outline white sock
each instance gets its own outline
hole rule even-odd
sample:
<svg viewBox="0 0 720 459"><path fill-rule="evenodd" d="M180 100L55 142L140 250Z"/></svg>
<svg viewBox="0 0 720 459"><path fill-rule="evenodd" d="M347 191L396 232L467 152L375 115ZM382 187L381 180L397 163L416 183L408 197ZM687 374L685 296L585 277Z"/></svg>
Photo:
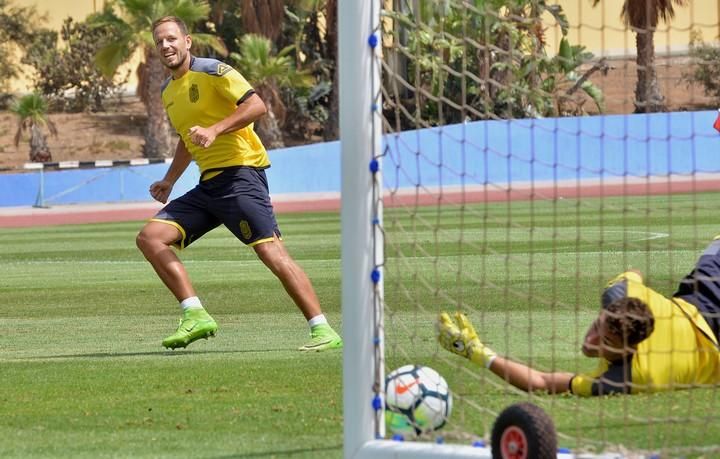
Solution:
<svg viewBox="0 0 720 459"><path fill-rule="evenodd" d="M186 299L181 302L180 301L180 306L183 310L183 311L191 309L203 309L201 302L197 296L193 296L193 297L186 298Z"/></svg>
<svg viewBox="0 0 720 459"><path fill-rule="evenodd" d="M320 314L316 316L315 316L308 321L308 324L311 328L317 325L323 324L327 324L328 322L324 314Z"/></svg>

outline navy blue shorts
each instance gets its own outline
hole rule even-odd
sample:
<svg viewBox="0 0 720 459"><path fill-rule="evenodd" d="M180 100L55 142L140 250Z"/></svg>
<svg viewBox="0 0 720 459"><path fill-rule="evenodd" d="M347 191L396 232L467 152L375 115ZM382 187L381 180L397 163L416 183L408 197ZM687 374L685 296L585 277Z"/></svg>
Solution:
<svg viewBox="0 0 720 459"><path fill-rule="evenodd" d="M228 168L218 175L202 182L182 196L172 201L159 211L152 220L173 224L182 232L182 238L174 244L180 248L186 247L209 231L223 223L238 239L250 246L273 239L274 235L281 236L270 199L267 178L264 170L250 167Z"/></svg>
<svg viewBox="0 0 720 459"><path fill-rule="evenodd" d="M700 257L693 271L682 280L674 297L679 297L696 306L708 323L715 334L716 338L720 339L720 238L710 244Z"/></svg>

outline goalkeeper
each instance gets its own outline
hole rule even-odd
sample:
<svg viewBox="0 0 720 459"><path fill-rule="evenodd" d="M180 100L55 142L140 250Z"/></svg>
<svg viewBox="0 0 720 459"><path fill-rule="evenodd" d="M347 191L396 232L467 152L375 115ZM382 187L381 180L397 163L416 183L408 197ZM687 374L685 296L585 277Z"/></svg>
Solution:
<svg viewBox="0 0 720 459"><path fill-rule="evenodd" d="M611 280L602 295L600 312L586 333L582 349L584 356L598 358L598 367L588 374L575 374L563 372L543 372L499 355L481 342L467 316L458 312L453 319L447 312L441 313L437 323L439 343L446 349L485 367L514 386L527 391L542 391L552 393L570 392L582 396L663 391L720 384L720 350L718 346L718 337L720 329L720 234L701 255L693 271L682 280L676 293L669 299L644 285L642 275L636 271L628 271Z"/></svg>

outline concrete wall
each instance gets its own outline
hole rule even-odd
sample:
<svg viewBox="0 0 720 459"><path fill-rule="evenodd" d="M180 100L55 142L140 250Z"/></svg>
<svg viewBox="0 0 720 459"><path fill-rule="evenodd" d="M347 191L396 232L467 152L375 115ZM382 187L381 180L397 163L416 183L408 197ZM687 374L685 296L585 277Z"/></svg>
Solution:
<svg viewBox="0 0 720 459"><path fill-rule="evenodd" d="M422 185L475 185L588 179L657 176L676 174L711 173L720 171L720 134L711 127L718 114L714 111L639 115L620 115L478 122L410 132L388 138L389 153L384 165L385 188L406 188Z"/></svg>
<svg viewBox="0 0 720 459"><path fill-rule="evenodd" d="M163 177L169 165L163 163L150 165L35 171L20 173L0 174L0 207L16 206L72 204L114 202L138 202L151 200L147 190L151 183ZM280 149L269 152L273 166L267 171L273 194L282 194L340 192L340 152L339 141L291 148ZM171 198L176 197L195 186L200 178L198 170L192 163L174 187Z"/></svg>
<svg viewBox="0 0 720 459"><path fill-rule="evenodd" d="M597 56L632 56L636 55L635 34L624 25L620 16L624 0L601 0L596 7L592 7L592 0L557 0L551 3L561 4L571 26L569 36L571 43L583 45ZM710 42L720 39L720 0L693 0L683 7L675 6L675 17L668 23L659 23L654 37L657 54L685 53L689 44L691 31L696 30L701 32L705 41ZM548 44L552 53L559 49L559 29L549 29L548 34Z"/></svg>
<svg viewBox="0 0 720 459"><path fill-rule="evenodd" d="M82 21L90 14L102 11L106 1L102 0L12 0L12 5L27 7L35 7L38 13L45 16L45 22L36 25L59 31L67 17L71 17L75 20ZM124 75L130 70L128 82L125 86L130 93L134 93L137 86L137 79L135 71L143 56L139 53L135 53L130 62L120 67L118 75ZM35 70L29 66L23 66L23 71L19 77L11 81L10 87L13 92L25 93L32 90L32 79L28 77Z"/></svg>
<svg viewBox="0 0 720 459"><path fill-rule="evenodd" d="M720 173L720 134L711 127L718 114L714 111L643 115L624 115L505 121L484 121L408 132L387 136L383 167L385 189L410 189L420 186L481 186L493 184L556 182L596 179L638 178L676 174ZM148 186L163 176L168 166L164 164L142 166L0 174L0 206L31 206L41 201L48 205L83 203L149 201ZM339 141L275 150L269 152L272 165L268 172L272 195L310 193L339 193L341 186ZM192 165L174 188L173 198L196 185L199 178L198 170Z"/></svg>
<svg viewBox="0 0 720 459"><path fill-rule="evenodd" d="M592 7L592 0L549 0L548 4L560 4L568 18L571 28L569 38L573 44L582 44L597 56L622 56L635 55L635 35L621 22L620 13L624 0L602 0L597 7ZM720 39L720 0L689 1L687 7L676 7L676 17L668 24L660 24L655 35L656 51L661 54L670 53L684 53L687 49L691 30L700 30L706 42ZM21 6L35 6L39 12L47 14L47 22L43 25L58 31L65 17L70 16L78 20L84 19L88 14L102 10L106 0L13 0L14 4ZM558 50L560 36L559 30L552 26L554 20L549 15L545 19L548 25L547 36L548 51L553 54ZM17 91L28 91L28 79L22 77L12 82L12 88ZM127 89L134 91L137 81L133 71ZM137 55L126 68L135 69L142 56Z"/></svg>

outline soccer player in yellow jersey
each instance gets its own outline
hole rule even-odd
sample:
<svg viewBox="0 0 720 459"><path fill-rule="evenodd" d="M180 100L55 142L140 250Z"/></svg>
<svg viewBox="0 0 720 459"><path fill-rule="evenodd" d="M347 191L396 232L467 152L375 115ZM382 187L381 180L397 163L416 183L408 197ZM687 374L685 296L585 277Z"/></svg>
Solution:
<svg viewBox="0 0 720 459"><path fill-rule="evenodd" d="M642 275L636 271L628 271L611 280L602 295L602 308L587 332L582 347L583 355L599 359L597 369L587 374L540 371L498 355L481 342L467 316L458 312L453 319L443 311L437 322L438 340L444 348L487 368L513 385L523 390L556 393L570 392L582 396L622 393L628 394L700 387L720 384L720 351L718 344L720 329L720 236L718 236L701 255L693 271L684 278L672 298L667 298L644 285Z"/></svg>
<svg viewBox="0 0 720 459"><path fill-rule="evenodd" d="M284 288L308 321L311 339L298 350L317 351L342 347L342 340L327 322L311 282L300 266L291 258L282 241L270 199L267 180L264 169L271 166L266 151L253 129L253 123L266 113L266 106L238 71L218 60L193 57L190 52L192 40L183 21L173 15L155 20L152 29L156 49L162 62L171 74L162 90L162 100L171 122L179 137L173 160L163 179L152 184L149 191L155 200L166 203L175 183L194 159L201 172L200 183L193 189L169 203L141 229L137 237L137 245L163 282L180 303L184 315L175 333L167 337L162 344L167 348L184 347L198 339L215 335L218 327L198 298L184 266L171 247L182 249L222 223L245 244L253 248L259 258L281 282Z"/></svg>

